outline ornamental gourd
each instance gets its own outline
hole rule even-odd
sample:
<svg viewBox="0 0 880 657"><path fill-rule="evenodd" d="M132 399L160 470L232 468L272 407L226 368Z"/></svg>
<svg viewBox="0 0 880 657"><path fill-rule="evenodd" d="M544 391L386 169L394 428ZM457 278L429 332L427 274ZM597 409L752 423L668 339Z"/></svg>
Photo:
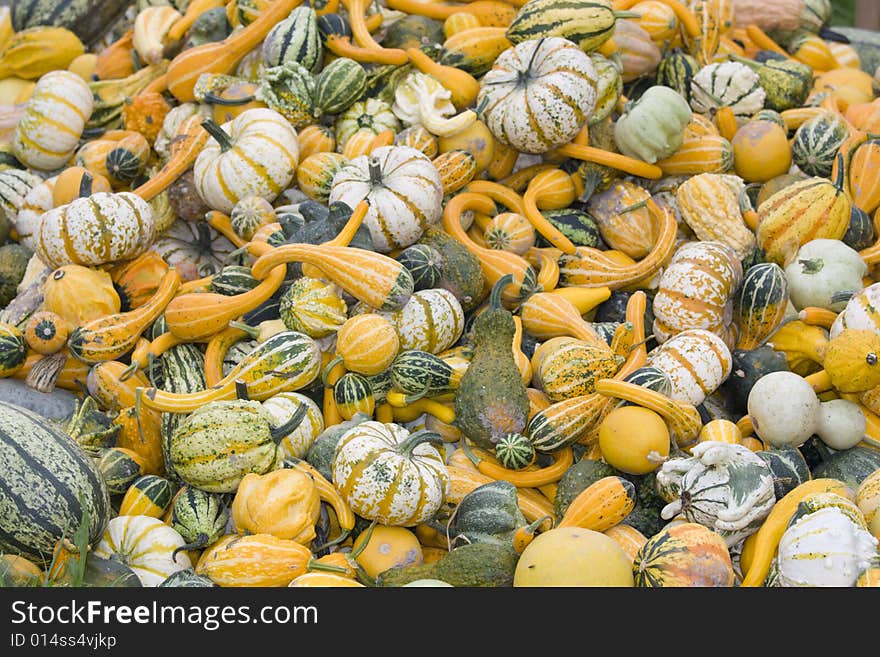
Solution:
<svg viewBox="0 0 880 657"><path fill-rule="evenodd" d="M419 524L433 516L441 507L449 485L449 475L443 458L437 450L425 441L438 439L437 435L429 432L410 433L407 429L397 424L366 421L351 428L342 435L337 445L332 464L333 482L355 513L369 520L376 520L385 525L412 526Z"/></svg>
<svg viewBox="0 0 880 657"><path fill-rule="evenodd" d="M699 240L721 242L732 249L737 259L742 260L752 253L755 247L755 236L743 221L736 193L725 181L721 174L703 173L686 179L677 189L675 195L676 203L683 220L693 231Z"/></svg>
<svg viewBox="0 0 880 657"><path fill-rule="evenodd" d="M401 350L418 349L437 354L449 348L461 337L465 322L464 313L459 302L450 291L440 288L416 291L402 308L390 314L389 318L399 337L399 346Z"/></svg>
<svg viewBox="0 0 880 657"><path fill-rule="evenodd" d="M191 567L192 563L186 553L177 549L185 546L185 542L178 532L157 518L139 515L117 516L110 521L102 539L92 552L96 556L120 561L131 568L145 587L155 587L175 572Z"/></svg>
<svg viewBox="0 0 880 657"><path fill-rule="evenodd" d="M597 95L597 73L589 57L571 41L554 36L545 38L526 40L500 54L489 72L482 77L480 92L477 98L477 112L496 139L524 153L542 153L570 142L592 115Z"/></svg>
<svg viewBox="0 0 880 657"><path fill-rule="evenodd" d="M261 475L253 473L248 474L240 481L231 505L232 519L238 532L242 534L270 534L278 538L293 540L307 546L315 537L315 526L320 516L320 500L316 486L309 475L297 469L284 468Z"/></svg>
<svg viewBox="0 0 880 657"><path fill-rule="evenodd" d="M418 150L404 146L385 146L376 149L369 155L360 156L347 163L334 177L329 197L329 203L341 201L353 208L365 198L370 206L363 223L368 227L375 248L382 253L412 245L420 238L427 226L440 220L443 191L440 175L428 157Z"/></svg>
<svg viewBox="0 0 880 657"><path fill-rule="evenodd" d="M207 120L204 125L212 136L198 155L193 166L195 187L200 197L212 208L228 214L239 200L249 196L259 196L272 201L292 182L299 159L299 149L297 135L290 123L276 111L266 108L255 108L244 112L228 123L219 126Z"/></svg>
<svg viewBox="0 0 880 657"><path fill-rule="evenodd" d="M99 192L85 198L79 198L66 205L48 211L42 217L36 237L34 250L43 262L52 267L59 267L70 264L87 265L98 265L135 258L145 252L152 244L156 235L156 228L150 206L138 196L130 192L111 193Z"/></svg>
<svg viewBox="0 0 880 657"><path fill-rule="evenodd" d="M677 151L683 142L684 132L692 117L692 113L685 100L675 91L667 87L656 85L649 88L639 99L628 104L619 119L615 122L614 139L623 154L652 163L670 156Z"/></svg>
<svg viewBox="0 0 880 657"><path fill-rule="evenodd" d="M867 274L868 267L855 250L838 240L828 239L816 239L803 244L797 252L794 259L785 267L785 274L789 289L792 303L797 311L807 307L819 307L838 313L846 307L848 299L839 298L838 293L845 292L857 293L863 288L862 281Z"/></svg>
<svg viewBox="0 0 880 657"><path fill-rule="evenodd" d="M743 122L763 108L766 93L760 85L758 75L744 64L729 61L708 64L695 74L691 81L690 105L694 112L710 116L720 107L731 107L738 122Z"/></svg>
<svg viewBox="0 0 880 657"><path fill-rule="evenodd" d="M298 331L317 339L333 335L346 321L347 305L341 296L339 288L334 284L322 280L306 277L301 277L293 282L282 294L279 307L279 315L287 329Z"/></svg>
<svg viewBox="0 0 880 657"><path fill-rule="evenodd" d="M697 523L689 522L665 527L650 539L639 549L633 564L634 579L636 587L732 587L736 580L727 544L717 533Z"/></svg>
<svg viewBox="0 0 880 657"><path fill-rule="evenodd" d="M698 523L720 534L730 548L757 530L776 502L773 476L766 462L744 446L708 440L693 447L691 457L677 457L664 462L657 475L657 485L667 491L677 491L678 498L661 509L661 517L668 520L681 512L688 521Z"/></svg>
<svg viewBox="0 0 880 657"><path fill-rule="evenodd" d="M43 171L52 171L67 164L79 141L86 123L94 110L92 93L85 81L76 74L66 71L53 71L42 76L34 89L21 118L16 125L13 141L13 151L18 160L30 167Z"/></svg>
<svg viewBox="0 0 880 657"><path fill-rule="evenodd" d="M704 329L688 329L675 335L649 354L647 364L660 369L668 375L672 386L671 398L697 405L701 403L725 381L730 374L732 367L731 351L719 337Z"/></svg>

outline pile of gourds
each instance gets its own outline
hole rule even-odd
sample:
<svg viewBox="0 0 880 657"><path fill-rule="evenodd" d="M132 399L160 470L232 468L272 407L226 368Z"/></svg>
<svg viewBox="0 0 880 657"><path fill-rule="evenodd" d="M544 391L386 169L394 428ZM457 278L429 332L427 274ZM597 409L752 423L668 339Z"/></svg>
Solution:
<svg viewBox="0 0 880 657"><path fill-rule="evenodd" d="M482 0L444 3L413 0L100 0L16 0L0 16L0 378L18 381L15 402L0 399L0 576L8 584L70 586L877 586L880 582L880 160L877 44L851 42L829 25L829 0ZM76 411L59 422L41 416L41 399L57 390L76 395Z"/></svg>

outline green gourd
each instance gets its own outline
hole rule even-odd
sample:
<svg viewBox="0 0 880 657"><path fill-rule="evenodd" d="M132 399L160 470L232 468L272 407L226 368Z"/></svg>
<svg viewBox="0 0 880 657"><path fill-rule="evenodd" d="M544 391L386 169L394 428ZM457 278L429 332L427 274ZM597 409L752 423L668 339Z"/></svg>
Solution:
<svg viewBox="0 0 880 657"><path fill-rule="evenodd" d="M202 549L215 542L226 533L226 526L229 518L228 503L225 496L204 491L189 485L184 485L174 500L171 509L171 525L188 543L177 550Z"/></svg>
<svg viewBox="0 0 880 657"><path fill-rule="evenodd" d="M483 290L485 282L479 259L459 242L437 227L429 226L418 242L433 247L440 255L439 267L441 275L438 287L446 289L457 298L465 312L476 308L484 298Z"/></svg>
<svg viewBox="0 0 880 657"><path fill-rule="evenodd" d="M376 585L384 587L399 587L414 581L424 579L437 579L457 587L512 587L514 573L519 555L509 546L490 543L471 543L455 548L436 562L431 563L392 568L380 573L376 579Z"/></svg>
<svg viewBox="0 0 880 657"><path fill-rule="evenodd" d="M479 486L464 497L458 505L448 531L448 535L454 547L470 543L489 543L510 546L518 529L528 524L518 505L517 488L508 481L500 480Z"/></svg>
<svg viewBox="0 0 880 657"><path fill-rule="evenodd" d="M516 328L512 314L501 305L501 291L513 281L512 274L507 274L498 280L492 289L487 309L478 315L473 324L474 354L458 388L455 401L455 424L472 442L485 449L492 449L501 437L509 433L524 433L530 409L529 398L513 355L512 344Z"/></svg>

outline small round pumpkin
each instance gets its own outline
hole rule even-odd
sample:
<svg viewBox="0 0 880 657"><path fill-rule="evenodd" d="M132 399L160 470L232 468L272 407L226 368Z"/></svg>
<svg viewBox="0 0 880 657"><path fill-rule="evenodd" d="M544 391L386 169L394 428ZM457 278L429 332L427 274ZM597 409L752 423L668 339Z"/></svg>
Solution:
<svg viewBox="0 0 880 657"><path fill-rule="evenodd" d="M670 453L670 437L668 428L662 418L656 412L637 406L624 406L612 410L602 421L599 427L599 445L603 458L609 465L629 474L646 474L657 469Z"/></svg>
<svg viewBox="0 0 880 657"><path fill-rule="evenodd" d="M735 173L748 182L765 182L787 173L791 166L792 154L785 129L774 122L763 120L751 120L738 129L732 140L734 155Z"/></svg>
<svg viewBox="0 0 880 657"><path fill-rule="evenodd" d="M302 276L287 288L281 298L279 309L280 316L287 328L304 333L313 338L321 338L334 334L346 321L347 307L337 286L322 280Z"/></svg>
<svg viewBox="0 0 880 657"><path fill-rule="evenodd" d="M238 201L234 206L230 214L230 219L233 230L243 240L250 241L259 228L276 222L277 218L273 207L267 200L259 196L248 196Z"/></svg>
<svg viewBox="0 0 880 657"><path fill-rule="evenodd" d="M337 331L336 351L343 359L343 364L347 370L369 376L377 375L389 367L400 350L400 340L394 326L387 318L375 313L363 313L350 318Z"/></svg>
<svg viewBox="0 0 880 657"><path fill-rule="evenodd" d="M39 311L30 317L25 326L25 339L29 347L34 351L40 354L47 355L55 353L65 346L71 326L60 316L50 311Z"/></svg>
<svg viewBox="0 0 880 657"><path fill-rule="evenodd" d="M524 435L517 433L508 433L501 437L495 447L495 456L504 468L516 470L524 468L531 464L535 459L536 454L534 446L530 440Z"/></svg>
<svg viewBox="0 0 880 657"><path fill-rule="evenodd" d="M633 564L634 580L636 587L730 587L734 585L735 577L727 544L719 534L700 524L689 522L665 527L649 539L640 550Z"/></svg>
<svg viewBox="0 0 880 657"><path fill-rule="evenodd" d="M380 573L391 568L422 564L423 560L422 547L415 534L410 530L403 527L376 525L358 534L352 546L352 551L358 555L354 558L369 576L375 577Z"/></svg>

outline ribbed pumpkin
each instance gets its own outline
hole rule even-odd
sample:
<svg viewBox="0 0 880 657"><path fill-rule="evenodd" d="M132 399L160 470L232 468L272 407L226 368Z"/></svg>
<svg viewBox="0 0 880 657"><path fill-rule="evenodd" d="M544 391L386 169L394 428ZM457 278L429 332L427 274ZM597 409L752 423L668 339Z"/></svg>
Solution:
<svg viewBox="0 0 880 657"><path fill-rule="evenodd" d="M735 193L719 174L705 173L688 178L680 185L675 194L676 203L683 220L701 241L717 241L729 247L738 259L742 260L752 253L755 247L755 237L743 221L738 200Z"/></svg>
<svg viewBox="0 0 880 657"><path fill-rule="evenodd" d="M825 112L811 119L801 125L795 133L791 149L793 160L800 170L810 176L827 177L831 175L836 156L840 148L849 136L849 129L846 120L840 115L829 112Z"/></svg>
<svg viewBox="0 0 880 657"><path fill-rule="evenodd" d="M837 240L843 237L849 224L851 211L851 202L842 188L842 169L836 184L824 178L812 177L792 184L775 193L757 208L758 222L756 233L758 247L763 250L766 260L782 266L804 244L815 239L824 238Z"/></svg>
<svg viewBox="0 0 880 657"><path fill-rule="evenodd" d="M591 115L596 102L597 74L590 58L569 40L557 37L527 40L501 53L495 61L491 70L483 76L477 101L477 113L497 139L523 153L542 153L571 141Z"/></svg>
<svg viewBox="0 0 880 657"><path fill-rule="evenodd" d="M343 362L347 370L370 376L378 374L389 367L400 349L400 341L394 325L387 317L374 313L365 313L351 317L338 329L336 348L338 354L343 358Z"/></svg>
<svg viewBox="0 0 880 657"><path fill-rule="evenodd" d="M396 133L400 128L400 122L392 110L390 103L380 98L369 98L354 103L335 119L334 128L337 151L342 152L348 141L358 130L368 130L376 134L386 130L391 130Z"/></svg>
<svg viewBox="0 0 880 657"><path fill-rule="evenodd" d="M667 4L658 0L644 0L632 6L631 11L639 14L638 25L647 32L654 43L661 47L672 41L678 34L679 22L673 9Z"/></svg>
<svg viewBox="0 0 880 657"><path fill-rule="evenodd" d="M726 307L742 279L742 268L734 253L724 243L710 241L686 243L680 247L661 276L658 289L653 302L654 321L653 330L659 341L663 342L672 336L688 329L703 329L713 332L720 331L726 322Z"/></svg>
<svg viewBox="0 0 880 657"><path fill-rule="evenodd" d="M228 214L239 200L253 194L273 201L292 180L299 161L299 150L296 132L287 120L274 110L259 108L245 111L232 121L219 127L211 123L206 123L212 135L195 160L193 171L196 189L200 197L212 208Z"/></svg>
<svg viewBox="0 0 880 657"><path fill-rule="evenodd" d="M411 432L397 424L366 421L346 431L338 442L332 462L333 482L354 512L365 518L378 521L384 525L414 526L434 515L443 502L449 485L449 474L443 458L437 450L424 441L438 437L430 432Z"/></svg>
<svg viewBox="0 0 880 657"><path fill-rule="evenodd" d="M145 587L154 587L176 572L191 567L192 564L186 552L177 550L185 545L184 539L173 529L157 518L140 515L129 515L112 518L102 539L93 552L96 556L108 559L112 558L125 564L132 569Z"/></svg>
<svg viewBox="0 0 880 657"><path fill-rule="evenodd" d="M677 334L649 353L647 364L664 371L669 377L672 387L671 398L697 405L701 403L725 381L730 374L732 367L732 358L730 350L719 337L703 329L690 329Z"/></svg>
<svg viewBox="0 0 880 657"><path fill-rule="evenodd" d="M744 277L735 305L735 320L739 328L738 349L749 350L755 349L765 342L779 326L784 318L789 300L788 286L784 270L774 263L760 263L749 268Z"/></svg>
<svg viewBox="0 0 880 657"><path fill-rule="evenodd" d="M18 160L30 167L44 171L52 171L67 163L78 143L86 123L93 111L93 99L91 90L84 80L77 75L67 71L53 71L42 76L33 91L22 116L16 125L13 141L13 151Z"/></svg>
<svg viewBox="0 0 880 657"><path fill-rule="evenodd" d="M614 180L607 190L592 194L586 207L590 216L595 220L602 238L611 248L622 252L634 259L641 259L651 251L655 243L654 224L645 203L651 196L649 192L630 180Z"/></svg>
<svg viewBox="0 0 880 657"><path fill-rule="evenodd" d="M409 246L417 241L429 224L437 223L440 219L443 190L440 174L428 158L421 151L405 146L386 146L375 149L369 156L364 155L351 160L334 176L329 198L330 203L341 201L354 208L364 198L369 202L369 209L364 220L377 250L383 253Z"/></svg>
<svg viewBox="0 0 880 657"><path fill-rule="evenodd" d="M435 288L415 292L401 309L394 312L388 317L400 338L400 349L418 349L437 354L451 347L460 337L464 329L464 313L457 298L447 289Z"/></svg>
<svg viewBox="0 0 880 657"><path fill-rule="evenodd" d="M296 169L296 179L298 188L309 198L318 202L327 203L329 198L334 176L347 164L347 159L343 154L332 152L318 152L310 155L303 160Z"/></svg>
<svg viewBox="0 0 880 657"><path fill-rule="evenodd" d="M729 141L719 134L709 120L699 114L695 114L685 130L682 140L682 144L675 153L666 158L656 161L665 176L692 175L703 173L724 173L732 167L734 162L734 154L733 147Z"/></svg>
<svg viewBox="0 0 880 657"><path fill-rule="evenodd" d="M734 587L735 577L727 544L719 534L697 523L686 522L664 528L648 540L637 553L633 565L634 580L637 587Z"/></svg>
<svg viewBox="0 0 880 657"><path fill-rule="evenodd" d="M485 230L483 237L487 245L492 248L510 251L522 255L534 246L536 237L535 230L529 221L521 214L510 212L506 212L497 215L490 221Z"/></svg>
<svg viewBox="0 0 880 657"><path fill-rule="evenodd" d="M337 286L322 280L306 277L302 277L293 282L281 296L279 311L280 317L288 329L301 332L313 338L321 338L334 334L346 320L347 307Z"/></svg>

